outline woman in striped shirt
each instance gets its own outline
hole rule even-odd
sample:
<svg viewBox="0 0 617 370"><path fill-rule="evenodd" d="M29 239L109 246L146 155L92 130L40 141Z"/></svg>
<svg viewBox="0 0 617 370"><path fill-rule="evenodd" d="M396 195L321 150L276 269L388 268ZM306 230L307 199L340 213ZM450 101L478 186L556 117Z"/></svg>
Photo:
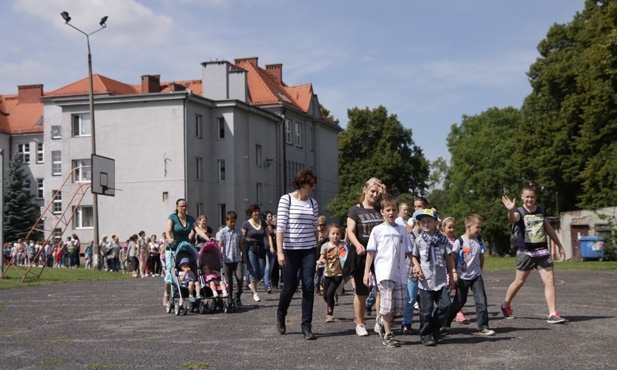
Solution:
<svg viewBox="0 0 617 370"><path fill-rule="evenodd" d="M295 191L282 196L278 204L276 238L278 264L283 268L284 284L280 296L277 314L276 327L280 334L286 334L285 317L298 284L298 273L301 273L302 285L302 319L301 326L303 335L306 340L317 339L312 332L312 319L314 296L314 280L316 260L317 234L318 204L314 199L309 197L315 187L317 178L311 169L303 169L295 175L293 183Z"/></svg>

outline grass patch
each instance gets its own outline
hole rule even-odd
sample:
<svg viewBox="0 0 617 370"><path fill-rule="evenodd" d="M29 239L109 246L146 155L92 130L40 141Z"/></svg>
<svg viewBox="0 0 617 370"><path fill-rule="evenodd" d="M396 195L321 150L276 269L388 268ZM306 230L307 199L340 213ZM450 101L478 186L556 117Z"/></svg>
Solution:
<svg viewBox="0 0 617 370"><path fill-rule="evenodd" d="M95 270L88 270L81 268L76 269L60 268L45 268L41 274L41 267L33 267L24 282L21 282L22 278L12 265L7 271L6 275L0 281L0 290L5 289L18 288L28 286L34 286L83 281L123 280L131 278L131 275ZM21 275L25 275L26 269L21 266L17 266ZM40 274L39 278L36 277Z"/></svg>
<svg viewBox="0 0 617 370"><path fill-rule="evenodd" d="M50 359L46 360L37 361L36 364L37 365L56 365L66 363L68 362L68 360L62 359Z"/></svg>
<svg viewBox="0 0 617 370"><path fill-rule="evenodd" d="M6 329L0 328L0 333L10 333L11 331L10 329Z"/></svg>
<svg viewBox="0 0 617 370"><path fill-rule="evenodd" d="M203 361L200 361L196 362L192 362L184 363L183 366L186 369L204 369L209 367L209 365L207 362Z"/></svg>
<svg viewBox="0 0 617 370"><path fill-rule="evenodd" d="M74 340L66 339L26 339L22 342L27 344L36 343L72 343L73 341Z"/></svg>
<svg viewBox="0 0 617 370"><path fill-rule="evenodd" d="M617 261L593 261L577 262L567 261L565 262L555 262L555 270L617 270ZM486 256L485 260L484 269L486 271L514 270L516 265L516 259L513 257L496 257Z"/></svg>

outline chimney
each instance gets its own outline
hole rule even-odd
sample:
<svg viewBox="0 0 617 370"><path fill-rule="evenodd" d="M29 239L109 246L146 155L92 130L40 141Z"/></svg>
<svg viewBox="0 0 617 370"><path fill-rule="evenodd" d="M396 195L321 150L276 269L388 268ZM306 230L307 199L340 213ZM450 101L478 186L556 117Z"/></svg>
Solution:
<svg viewBox="0 0 617 370"><path fill-rule="evenodd" d="M266 71L269 75L273 77L275 81L279 84L282 84L282 64L272 64L270 65L266 65Z"/></svg>
<svg viewBox="0 0 617 370"><path fill-rule="evenodd" d="M170 82L169 85L170 92L176 92L185 91L186 89L184 85L179 84L175 82Z"/></svg>
<svg viewBox="0 0 617 370"><path fill-rule="evenodd" d="M251 57L247 58L241 58L235 59L235 63L236 65L242 62L246 62L256 67L258 67L258 57Z"/></svg>
<svg viewBox="0 0 617 370"><path fill-rule="evenodd" d="M37 84L35 85L26 85L18 86L18 103L34 103L38 102L43 95L43 84Z"/></svg>
<svg viewBox="0 0 617 370"><path fill-rule="evenodd" d="M141 77L141 92L144 93L159 93L160 91L160 75L144 75L142 76Z"/></svg>

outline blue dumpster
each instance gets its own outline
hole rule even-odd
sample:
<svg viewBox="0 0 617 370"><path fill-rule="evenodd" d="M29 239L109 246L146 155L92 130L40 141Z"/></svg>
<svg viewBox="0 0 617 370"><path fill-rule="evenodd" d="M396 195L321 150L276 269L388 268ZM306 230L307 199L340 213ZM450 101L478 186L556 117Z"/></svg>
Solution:
<svg viewBox="0 0 617 370"><path fill-rule="evenodd" d="M580 238L581 252L581 257L584 259L596 259L601 260L604 255L604 241L602 237L598 236L584 236Z"/></svg>

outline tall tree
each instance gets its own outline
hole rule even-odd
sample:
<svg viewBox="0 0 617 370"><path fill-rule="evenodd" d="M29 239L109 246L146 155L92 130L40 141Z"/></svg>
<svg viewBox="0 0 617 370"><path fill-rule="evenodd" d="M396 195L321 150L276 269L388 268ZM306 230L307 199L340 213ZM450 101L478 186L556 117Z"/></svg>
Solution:
<svg viewBox="0 0 617 370"><path fill-rule="evenodd" d="M340 218L344 222L349 208L358 201L363 184L371 177L379 177L388 187L388 192L396 196L403 193L420 194L426 190L426 180L429 174L428 163L421 150L413 141L411 129L405 129L398 120L396 115L390 115L385 107L380 106L374 109L367 108L363 109L355 108L347 110L349 121L346 129L339 134L339 193L326 208L327 212Z"/></svg>
<svg viewBox="0 0 617 370"><path fill-rule="evenodd" d="M570 24L553 24L544 40L538 46L540 57L531 67L528 73L533 91L526 99L522 109L524 114L518 141L519 145L516 158L525 169L526 177L536 180L541 189L549 212L556 211L552 206L554 198L560 212L580 208L596 208L617 204L617 98L617 5L617 1L612 0L596 1L587 0L583 11L576 14Z"/></svg>
<svg viewBox="0 0 617 370"><path fill-rule="evenodd" d="M506 213L500 197L505 194L518 197L522 184L522 176L517 164L511 159L517 145L511 138L517 133L521 118L520 111L511 107L502 109L492 108L476 116L464 116L460 125L453 125L447 139L448 147L451 154L451 163L444 184L447 203L440 206L440 214L454 217L457 221L457 230L459 234L464 232L464 218L469 213L479 213L484 219L483 238L491 243L499 253L505 253L509 248Z"/></svg>
<svg viewBox="0 0 617 370"><path fill-rule="evenodd" d="M24 189L27 179L22 164L22 156L16 153L9 165L9 170L8 177L5 182L4 195L4 223L3 227L4 233L4 240L9 242L16 241L21 238L24 238L37 220L39 212L39 206L33 200L29 192ZM38 233L32 236L32 238L38 237Z"/></svg>

